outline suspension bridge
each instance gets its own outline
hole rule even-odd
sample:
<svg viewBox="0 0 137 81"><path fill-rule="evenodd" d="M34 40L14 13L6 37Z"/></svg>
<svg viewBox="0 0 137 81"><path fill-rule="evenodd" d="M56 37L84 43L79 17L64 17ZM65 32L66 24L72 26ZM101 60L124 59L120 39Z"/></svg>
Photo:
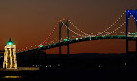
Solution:
<svg viewBox="0 0 137 81"><path fill-rule="evenodd" d="M128 53L128 42L129 40L133 40L137 42L137 14L137 10L128 10L124 11L116 21L109 26L104 29L104 31L96 33L97 34L90 33L92 34L86 33L80 29L75 25L74 24L71 20L68 20L63 18L63 19L58 21L52 31L49 35L43 42L38 45L31 46L31 47L31 49L28 48L30 47L26 47L22 49L18 49L17 52L18 53L22 53L29 52L37 50L44 50L53 48L58 47L59 47L59 54L61 54L61 46L66 45L67 47L67 54L69 54L69 49L70 51L69 46L70 44L75 43L87 41L99 40L108 39L126 39L126 53ZM128 30L128 23L131 16L135 21L136 25L136 32L132 33L131 34ZM62 34L62 29L63 27L66 28L67 32L67 37L63 39ZM55 38L53 40L51 38L52 38L52 36L56 30L57 30L59 29L58 33L59 37L59 39ZM53 41L49 41L50 38L51 40ZM72 35L74 36L70 36L70 34ZM36 47L34 48L32 48L32 47ZM137 47L136 49L137 52ZM137 46L137 44L135 45ZM56 35L57 37L57 34Z"/></svg>

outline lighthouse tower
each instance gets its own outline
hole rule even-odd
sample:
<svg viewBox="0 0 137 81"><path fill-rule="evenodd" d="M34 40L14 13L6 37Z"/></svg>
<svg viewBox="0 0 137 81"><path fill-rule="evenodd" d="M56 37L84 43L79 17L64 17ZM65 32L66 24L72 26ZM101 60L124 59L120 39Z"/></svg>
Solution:
<svg viewBox="0 0 137 81"><path fill-rule="evenodd" d="M13 45L13 42L11 41L11 37L8 42L7 43L7 44L4 49L5 49L4 57L3 68L8 69L17 69L17 65L16 56L16 45Z"/></svg>

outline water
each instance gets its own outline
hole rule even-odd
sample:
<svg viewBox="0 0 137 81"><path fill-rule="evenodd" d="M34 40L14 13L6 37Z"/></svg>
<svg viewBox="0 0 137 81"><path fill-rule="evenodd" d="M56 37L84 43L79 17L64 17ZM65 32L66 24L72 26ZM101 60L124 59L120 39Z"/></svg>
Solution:
<svg viewBox="0 0 137 81"><path fill-rule="evenodd" d="M28 65L32 67L38 67L41 69L38 71L28 71L18 72L14 73L19 75L18 76L16 75L6 76L8 78L12 78L12 80L15 78L19 80L23 80L38 81L44 81L42 80L49 81L53 81L57 80L64 81L74 81L72 80L79 81L90 81L88 80L96 81L105 80L109 81L116 80L114 81L123 80L121 81L130 79L128 80L132 81L137 80L136 75L135 75L137 72L137 68L136 55L134 54L129 55L127 60L126 58L125 60L125 54L105 54L107 55L99 54L79 54L75 55L68 55L70 56L64 55L60 55L62 56L56 55L47 55L45 60L47 61L43 62L39 61L35 65L33 61L27 62L26 65ZM5 79L5 75L2 79L4 78ZM19 61L18 63L21 61L17 60ZM43 60L45 59L40 59Z"/></svg>
<svg viewBox="0 0 137 81"><path fill-rule="evenodd" d="M11 79L18 78L22 78L22 76L2 76L4 77L0 77L3 78L7 79L10 78L10 79L13 78Z"/></svg>

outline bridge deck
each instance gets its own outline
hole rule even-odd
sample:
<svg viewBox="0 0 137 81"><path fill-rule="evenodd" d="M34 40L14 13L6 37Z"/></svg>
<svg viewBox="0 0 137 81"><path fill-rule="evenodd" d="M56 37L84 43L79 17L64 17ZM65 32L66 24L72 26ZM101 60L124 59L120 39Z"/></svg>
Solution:
<svg viewBox="0 0 137 81"><path fill-rule="evenodd" d="M89 37L79 38L68 40L70 41L64 41L60 42L60 45L59 42L54 43L52 44L46 45L42 47L31 49L26 51L20 52L19 53L31 52L32 51L39 50L43 50L52 48L59 47L61 44L61 46L69 44L81 42L88 41L98 40L107 39L126 39L126 35L113 35L109 36L103 36ZM135 41L136 39L136 37L132 36L128 37L128 40L132 40Z"/></svg>

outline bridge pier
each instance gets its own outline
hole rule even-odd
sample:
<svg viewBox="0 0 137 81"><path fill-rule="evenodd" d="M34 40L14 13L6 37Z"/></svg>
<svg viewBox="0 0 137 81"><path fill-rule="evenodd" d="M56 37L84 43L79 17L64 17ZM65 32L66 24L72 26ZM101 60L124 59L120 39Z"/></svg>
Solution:
<svg viewBox="0 0 137 81"><path fill-rule="evenodd" d="M61 54L61 28L63 25L63 23L61 21L59 24L59 54Z"/></svg>
<svg viewBox="0 0 137 81"><path fill-rule="evenodd" d="M128 53L129 55L128 46L128 40L129 42L128 37L128 21L131 15L133 16L131 17L134 17L136 24L136 34L137 32L137 10L126 10L126 62L128 62ZM137 57L137 36L136 38L136 59ZM135 36L136 36L136 35L135 34Z"/></svg>
<svg viewBox="0 0 137 81"><path fill-rule="evenodd" d="M137 35L136 37L137 31L137 19L136 21L136 35L135 33L136 39L136 57L137 55ZM136 9L136 11L137 11L137 10Z"/></svg>
<svg viewBox="0 0 137 81"><path fill-rule="evenodd" d="M128 53L128 22L129 14L128 10L126 10L126 56Z"/></svg>
<svg viewBox="0 0 137 81"><path fill-rule="evenodd" d="M125 64L126 68L124 69L127 69L127 66L126 66L128 63L128 52L129 54L128 49L128 23L129 13L127 9L126 11L126 53L125 60Z"/></svg>
<svg viewBox="0 0 137 81"><path fill-rule="evenodd" d="M128 21L131 15L134 17L136 24L136 34L137 32L137 10L126 10L126 54L128 54ZM137 53L137 40L136 41L136 55ZM135 38L137 39L137 37ZM136 35L135 34L135 36L136 36Z"/></svg>
<svg viewBox="0 0 137 81"><path fill-rule="evenodd" d="M69 56L69 24L68 20L66 21L65 22L66 27L67 25L67 53ZM59 54L61 54L61 29L63 25L63 22L62 24L63 20L62 22L59 23Z"/></svg>
<svg viewBox="0 0 137 81"><path fill-rule="evenodd" d="M69 56L69 23L67 19L66 23L67 27L67 53Z"/></svg>

